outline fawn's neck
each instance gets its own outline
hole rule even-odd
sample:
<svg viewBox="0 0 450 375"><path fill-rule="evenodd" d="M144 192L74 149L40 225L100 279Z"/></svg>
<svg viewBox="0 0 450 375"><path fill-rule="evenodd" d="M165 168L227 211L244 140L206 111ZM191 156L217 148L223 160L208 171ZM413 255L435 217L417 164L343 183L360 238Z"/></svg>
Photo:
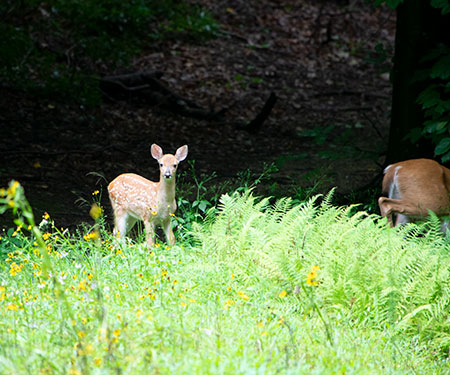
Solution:
<svg viewBox="0 0 450 375"><path fill-rule="evenodd" d="M175 177L174 177L169 180L161 176L160 178L158 192L159 197L167 201L171 201L175 199Z"/></svg>

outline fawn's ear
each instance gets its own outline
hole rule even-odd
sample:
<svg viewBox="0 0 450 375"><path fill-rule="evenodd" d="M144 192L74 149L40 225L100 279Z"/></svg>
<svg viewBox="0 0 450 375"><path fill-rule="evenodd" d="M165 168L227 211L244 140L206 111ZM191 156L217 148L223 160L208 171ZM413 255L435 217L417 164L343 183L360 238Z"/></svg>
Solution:
<svg viewBox="0 0 450 375"><path fill-rule="evenodd" d="M179 162L183 161L187 156L188 152L188 146L186 145L183 146L177 149L175 156L176 158Z"/></svg>
<svg viewBox="0 0 450 375"><path fill-rule="evenodd" d="M151 149L151 154L153 158L157 160L161 159L163 155L163 151L161 147L156 144L152 144Z"/></svg>

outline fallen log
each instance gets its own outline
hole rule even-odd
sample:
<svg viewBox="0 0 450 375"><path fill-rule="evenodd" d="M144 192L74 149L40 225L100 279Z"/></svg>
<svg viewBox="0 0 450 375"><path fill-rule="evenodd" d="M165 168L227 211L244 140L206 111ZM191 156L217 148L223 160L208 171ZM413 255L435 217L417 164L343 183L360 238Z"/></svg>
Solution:
<svg viewBox="0 0 450 375"><path fill-rule="evenodd" d="M135 102L153 106L158 106L172 112L183 116L209 120L218 120L222 117L226 110L224 109L217 112L203 109L194 102L175 93L164 84L160 79L164 73L157 71L153 72L140 72L122 75L106 76L100 79L99 87L105 98L111 100L122 100Z"/></svg>

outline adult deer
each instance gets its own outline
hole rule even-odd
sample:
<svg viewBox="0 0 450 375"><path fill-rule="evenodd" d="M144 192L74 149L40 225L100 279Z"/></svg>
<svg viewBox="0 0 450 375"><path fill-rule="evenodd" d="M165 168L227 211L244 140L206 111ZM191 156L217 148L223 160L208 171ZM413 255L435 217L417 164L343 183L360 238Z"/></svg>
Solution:
<svg viewBox="0 0 450 375"><path fill-rule="evenodd" d="M185 145L177 149L175 155L169 154L164 154L160 146L152 143L151 150L152 157L158 161L160 170L160 182L154 182L132 173L121 174L109 184L108 189L110 199L114 213L115 221L114 234L123 238L138 220L143 220L145 228L147 245L153 246L155 238L155 230L157 226L162 227L165 233L166 239L169 244L173 245L175 240L171 224L171 219L177 207L175 197L175 177L178 164L186 158L188 153L188 146Z"/></svg>
<svg viewBox="0 0 450 375"><path fill-rule="evenodd" d="M450 215L450 170L434 161L429 159L413 159L389 165L384 171L384 176L382 184L382 197L379 198L378 202L382 216L387 218L391 226L395 226L425 218L430 210L440 217ZM443 232L448 226L445 221L442 227Z"/></svg>

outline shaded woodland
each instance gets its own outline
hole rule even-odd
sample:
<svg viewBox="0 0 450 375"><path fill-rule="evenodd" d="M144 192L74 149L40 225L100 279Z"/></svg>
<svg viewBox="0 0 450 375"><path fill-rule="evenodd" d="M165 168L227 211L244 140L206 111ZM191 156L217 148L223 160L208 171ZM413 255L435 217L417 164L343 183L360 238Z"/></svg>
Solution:
<svg viewBox="0 0 450 375"><path fill-rule="evenodd" d="M366 201L366 208L376 210L373 203L387 151L390 120L392 87L389 75L395 43L396 12L385 5L375 6L362 1L291 2L287 1L242 1L186 3L187 8L200 7L196 15L203 23L179 27L156 16L149 28L156 31L156 25L166 24L165 32L148 39L142 38L128 61L106 56L87 57L77 54L78 45L72 42L73 32L61 33L57 38L36 29L33 42L43 50L58 51L58 59L48 65L48 75L54 77L61 73L61 66L71 73L63 85L46 86L46 90L31 89L19 79L4 79L0 89L0 121L2 125L0 180L4 187L12 177L21 182L38 216L47 210L62 226L72 226L89 218L87 209L93 190L101 190L107 209L106 184L120 173L135 172L151 179L158 179L157 165L150 155L150 145L157 142L167 152L174 152L177 147L188 143L190 164L184 164L180 187L188 196L195 181L208 180L210 186L232 181L253 181L265 171L264 180L256 190L274 196L289 195L300 200L312 193L325 193L336 185L336 199L345 203ZM29 10L22 20L16 8L8 12L10 24L22 25L32 19L37 25L57 18L58 14L49 4L42 3ZM33 71L31 51L17 63L24 81L40 81L39 72ZM78 75L89 78L90 85L100 88L101 99L78 88ZM15 71L10 68L1 70L5 75Z"/></svg>

